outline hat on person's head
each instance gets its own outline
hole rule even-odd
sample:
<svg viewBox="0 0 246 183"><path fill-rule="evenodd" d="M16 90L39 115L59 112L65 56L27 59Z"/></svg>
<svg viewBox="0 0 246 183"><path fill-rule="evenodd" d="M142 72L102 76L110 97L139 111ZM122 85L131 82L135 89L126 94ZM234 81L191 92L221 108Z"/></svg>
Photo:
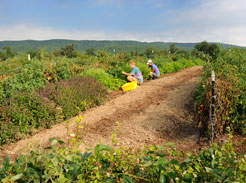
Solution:
<svg viewBox="0 0 246 183"><path fill-rule="evenodd" d="M148 60L147 62L148 66L151 62L152 64L152 60Z"/></svg>

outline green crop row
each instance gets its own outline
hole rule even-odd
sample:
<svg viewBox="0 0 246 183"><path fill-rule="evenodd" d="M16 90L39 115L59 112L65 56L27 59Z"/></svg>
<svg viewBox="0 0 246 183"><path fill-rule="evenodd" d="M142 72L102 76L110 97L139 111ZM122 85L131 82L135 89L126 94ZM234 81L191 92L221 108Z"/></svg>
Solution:
<svg viewBox="0 0 246 183"><path fill-rule="evenodd" d="M94 106L101 104L106 97L106 93L118 89L127 82L125 76L121 74L121 71L130 72L129 60L134 59L137 65L143 74L144 78L148 79L150 70L146 63L147 58L138 56L132 57L124 53L113 55L109 55L102 52L97 57L93 56L84 55L74 58L42 56L42 59L38 58L34 58L29 63L26 59L26 55L18 55L13 58L0 63L0 130L1 134L0 139L0 145L19 140L27 135L35 133L40 128L50 128L52 125L76 115L80 112ZM192 57L188 58L180 57L175 61L169 56L157 56L153 58L153 62L157 64L162 74L173 72L190 66L202 64L201 60Z"/></svg>
<svg viewBox="0 0 246 183"><path fill-rule="evenodd" d="M130 183L139 182L151 183L156 182L163 183L167 182L188 183L213 182L224 183L237 182L241 183L246 182L246 156L238 155L234 152L234 148L230 138L221 146L214 144L208 148L201 150L198 154L186 153L177 151L174 144L168 143L161 145L148 147L141 151L137 151L133 149L114 148L101 144L96 145L94 149L89 148L83 153L78 150L76 141L77 137L70 137L68 144L64 145L63 141L52 138L50 140L51 145L44 150L32 150L30 154L26 155L22 155L17 158L15 162L11 163L7 154L0 165L0 178L2 183L13 182L28 182L32 183L39 182L57 182L61 183L84 182L119 182Z"/></svg>
<svg viewBox="0 0 246 183"><path fill-rule="evenodd" d="M76 115L80 112L94 106L99 105L103 102L107 94L107 90L93 78L85 78L73 77L68 80L63 80L54 84L55 83L50 83L43 88L37 91L26 92L19 92L12 94L9 100L5 99L0 108L0 128L1 132L0 139L0 145L10 142L16 141L30 134L34 133L36 129L50 128L52 125Z"/></svg>
<svg viewBox="0 0 246 183"><path fill-rule="evenodd" d="M216 99L215 112L215 127L217 135L224 133L227 127L229 127L235 131L242 134L246 134L246 50L238 48L228 48L228 49L221 51L217 59L212 62L208 63L204 66L204 70L202 83L200 85L194 93L194 97L197 103L198 111L200 118L205 130L209 128L208 122L209 118L210 110L210 106L212 98L211 95L211 73L213 69L216 75L215 88Z"/></svg>

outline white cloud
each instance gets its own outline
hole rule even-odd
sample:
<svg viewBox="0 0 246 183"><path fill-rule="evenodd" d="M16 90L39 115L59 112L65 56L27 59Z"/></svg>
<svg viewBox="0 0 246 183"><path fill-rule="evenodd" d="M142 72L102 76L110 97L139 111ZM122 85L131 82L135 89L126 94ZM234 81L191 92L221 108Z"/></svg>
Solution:
<svg viewBox="0 0 246 183"><path fill-rule="evenodd" d="M163 19L167 22L158 22L166 25L167 29L160 31L153 31L148 33L131 31L127 32L121 31L103 31L97 30L92 31L74 30L68 31L45 27L41 27L33 25L22 24L16 25L0 25L0 40L17 40L34 39L38 40L57 39L91 40L134 40L150 42L154 41L175 42L199 42L205 40L215 42L219 42L244 46L246 46L246 0L207 0L198 5L182 11L170 10L163 15L169 18ZM98 0L98 3L109 3L113 0L104 0L100 1ZM138 1L140 0L133 0Z"/></svg>
<svg viewBox="0 0 246 183"><path fill-rule="evenodd" d="M22 25L6 26L0 26L0 40L20 40L33 39L37 40L58 39L64 39L85 40L135 40L152 41L152 36L148 39L144 39L144 34L133 33L105 32L96 31L92 32L76 30L71 31L57 30L52 28L33 26L35 25L28 25L20 24Z"/></svg>
<svg viewBox="0 0 246 183"><path fill-rule="evenodd" d="M175 28L174 32L172 34L176 40L185 42L189 41L194 42L202 41L203 40L233 44L239 45L246 46L246 0L208 0L203 2L197 7L191 7L190 9L181 11L170 11L165 14L171 16L169 23L169 25Z"/></svg>
<svg viewBox="0 0 246 183"><path fill-rule="evenodd" d="M169 32L144 33L126 32L103 32L97 31L91 32L79 30L69 31L58 30L50 28L41 27L30 25L17 25L13 26L0 26L0 40L23 40L32 39L37 40L60 39L87 40L134 40L148 42L160 41L169 42L198 42L203 40L220 42L239 45L246 46L245 41L242 41L242 37L245 38L246 36L246 26L236 27L237 28L232 27L227 29L217 29L209 32L209 34L201 30L194 31L194 28L179 29Z"/></svg>

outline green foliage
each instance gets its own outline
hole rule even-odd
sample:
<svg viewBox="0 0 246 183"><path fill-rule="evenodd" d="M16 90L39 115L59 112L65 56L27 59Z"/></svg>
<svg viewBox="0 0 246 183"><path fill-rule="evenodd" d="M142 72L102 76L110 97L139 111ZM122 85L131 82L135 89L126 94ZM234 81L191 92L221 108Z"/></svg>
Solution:
<svg viewBox="0 0 246 183"><path fill-rule="evenodd" d="M10 58L14 57L15 53L13 51L11 47L7 46L3 47L2 49L6 51L6 52L7 57L11 57Z"/></svg>
<svg viewBox="0 0 246 183"><path fill-rule="evenodd" d="M65 56L69 58L72 58L76 56L75 53L75 49L73 43L72 45L68 45L64 48L61 49L61 55Z"/></svg>
<svg viewBox="0 0 246 183"><path fill-rule="evenodd" d="M115 78L118 78L122 80L126 80L126 77L120 73L123 71L124 71L128 73L131 71L131 67L130 69L129 65L127 61L116 62L118 61L112 61L110 64L110 65L106 71L107 73Z"/></svg>
<svg viewBox="0 0 246 183"><path fill-rule="evenodd" d="M8 77L8 78L0 82L3 88L2 88L5 92L3 93L3 97L9 97L14 93L18 92L19 91L30 91L34 89L35 88L39 88L44 86L46 82L47 81L43 78L42 73L39 69L33 70L31 70L28 66L24 68L23 69L21 72L17 73L12 77Z"/></svg>
<svg viewBox="0 0 246 183"><path fill-rule="evenodd" d="M177 44L171 44L170 46L169 44L169 49L170 53L174 54L178 53L179 49L176 45Z"/></svg>
<svg viewBox="0 0 246 183"><path fill-rule="evenodd" d="M95 53L95 49L93 48L89 48L86 50L86 54L90 56L95 56L96 54Z"/></svg>
<svg viewBox="0 0 246 183"><path fill-rule="evenodd" d="M10 46L12 47L14 51L23 52L25 52L31 50L36 50L41 48L45 48L49 51L53 51L58 50L67 46L68 45L74 45L76 50L80 51L85 51L89 48L93 48L97 50L103 50L112 53L115 48L116 52L116 53L125 52L129 52L133 51L144 52L146 48L150 47L155 49L158 50L168 49L170 44L171 43L157 42L149 43L145 42L131 41L105 41L83 40L79 41L75 40L48 40L40 41L30 40L26 40L24 41L0 41L0 48L4 47L5 46ZM179 49L183 49L187 51L191 51L194 47L195 43L176 43L176 44ZM225 45L223 46L227 46L229 45Z"/></svg>
<svg viewBox="0 0 246 183"><path fill-rule="evenodd" d="M13 58L15 54L12 50L13 49L9 46L5 46L1 49L6 51L4 52L6 53L2 53L0 50L0 61L4 61L8 59L9 58Z"/></svg>
<svg viewBox="0 0 246 183"><path fill-rule="evenodd" d="M50 84L48 85L44 88L40 90L40 94L43 96L48 98L56 104L56 105L61 107L63 112L64 118L64 119L68 119L68 118L76 115L80 112L86 110L91 107L93 107L99 105L103 102L106 97L107 93L103 86L98 83L97 83L95 79L86 77L86 78L73 77L68 80L63 80L55 84Z"/></svg>
<svg viewBox="0 0 246 183"><path fill-rule="evenodd" d="M192 183L209 182L246 182L246 156L242 157L234 152L233 146L230 140L221 146L214 144L210 147L199 152L199 154L194 155L190 153L186 155L182 152L178 152L173 144L169 143L163 146L152 146L142 151L135 151L130 149L116 148L114 149L103 144L96 145L94 149L83 152L78 151L77 145L73 145L76 137L71 137L69 145L64 146L64 141L58 141L54 138L50 138L51 146L42 151L34 150L28 155L22 155L18 157L14 163L10 163L8 155L5 155L0 168L0 179L4 182L66 182L123 182L127 183L140 182L188 182Z"/></svg>
<svg viewBox="0 0 246 183"><path fill-rule="evenodd" d="M119 89L122 85L126 83L124 80L118 79L112 77L102 69L91 68L91 69L86 70L85 72L80 75L83 77L90 77L95 78L98 82L103 84L110 90L115 90Z"/></svg>
<svg viewBox="0 0 246 183"><path fill-rule="evenodd" d="M129 60L135 59L137 65L142 73L144 78L148 79L150 70L146 64L147 58L133 55L133 57L127 53L117 53L112 55L102 50L97 52L97 56L91 56L74 52L76 57L70 58L47 52L40 48L35 51L27 52L32 55L30 65L27 58L27 54L18 54L13 58L0 63L0 105L2 106L0 112L1 133L3 138L0 143L3 144L20 139L29 134L34 133L35 129L44 128L49 128L51 125L75 115L82 111L101 103L106 96L106 90L110 91L118 89L126 83L126 76L122 75L121 70L130 73ZM173 62L172 55L165 53L154 52L153 57L153 61L159 68L162 74L167 73L174 72L186 67L194 65L198 59L186 55L176 54L177 61ZM96 79L85 81L87 77L91 77ZM29 106L27 100L33 105L33 109ZM24 104L19 104L20 100ZM75 50L70 48L67 50ZM30 92L30 96L26 95ZM26 99L23 101L24 95ZM50 125L46 124L50 121ZM88 89L86 92L86 86Z"/></svg>
<svg viewBox="0 0 246 183"><path fill-rule="evenodd" d="M220 47L216 44L210 44L205 41L200 43L199 43L195 45L195 49L199 52L197 52L198 56L200 51L201 52L208 55L209 56L214 60L216 60L220 52Z"/></svg>
<svg viewBox="0 0 246 183"><path fill-rule="evenodd" d="M150 69L146 63L137 62L136 65L138 67L142 74L144 79L148 79L149 77Z"/></svg>
<svg viewBox="0 0 246 183"><path fill-rule="evenodd" d="M246 135L246 99L245 95L246 91L246 81L245 83L246 75L245 69L246 67L246 53L245 49L228 48L229 49L222 51L217 59L216 63L207 63L204 69L203 79L201 84L194 94L194 98L196 99L197 107L202 104L205 105L203 109L199 111L199 115L204 128L209 128L208 123L208 118L210 109L211 97L211 73L214 69L216 73L216 95L215 126L217 134L221 134L226 132L226 128L229 127L233 130L241 133Z"/></svg>
<svg viewBox="0 0 246 183"><path fill-rule="evenodd" d="M49 128L58 121L59 117L57 112L55 108L40 97L37 93L33 92L17 92L7 101L3 102L0 108L0 122L1 132L0 141L0 145L4 144L8 142L15 141L21 139L23 135L32 134L33 130L39 128Z"/></svg>
<svg viewBox="0 0 246 183"><path fill-rule="evenodd" d="M157 66L161 74L172 73L172 72L176 72L182 69L193 66L198 65L203 65L203 61L199 59L186 59L182 57L180 59L179 57L177 61L172 61L159 59L153 59L153 64L154 62ZM167 58L169 59L171 60L171 58Z"/></svg>
<svg viewBox="0 0 246 183"><path fill-rule="evenodd" d="M154 56L154 49L149 47L149 48L146 49L144 53L147 58L153 58Z"/></svg>

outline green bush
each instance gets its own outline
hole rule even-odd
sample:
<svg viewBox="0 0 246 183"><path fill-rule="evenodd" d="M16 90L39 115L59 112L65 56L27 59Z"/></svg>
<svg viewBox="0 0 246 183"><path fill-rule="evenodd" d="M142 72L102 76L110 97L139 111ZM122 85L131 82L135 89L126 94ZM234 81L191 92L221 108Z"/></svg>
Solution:
<svg viewBox="0 0 246 183"><path fill-rule="evenodd" d="M124 80L115 78L112 77L102 69L91 68L91 69L86 70L85 72L80 75L80 76L85 77L90 77L95 78L98 82L103 84L110 90L116 90L120 88L120 87L126 83Z"/></svg>
<svg viewBox="0 0 246 183"><path fill-rule="evenodd" d="M78 113L87 109L101 104L104 100L106 98L107 92L102 85L98 83L95 79L86 77L86 78L73 77L68 80L63 80L55 84L50 84L48 85L44 88L40 90L40 94L45 97L49 98L52 101L58 106L62 108L64 119L68 119L70 117L77 115Z"/></svg>
<svg viewBox="0 0 246 183"><path fill-rule="evenodd" d="M0 178L3 183L12 182L127 182L131 183L136 182L158 182L162 183L167 182L188 182L192 183L209 182L246 182L246 157L235 154L231 140L221 146L214 144L210 147L199 152L199 154L194 155L190 153L186 155L182 152L178 152L173 144L168 143L163 146L152 146L142 151L133 151L121 148L119 149L114 149L108 146L101 144L96 145L93 150L88 150L82 153L78 151L77 146L73 146L76 137L70 139L71 144L63 145L64 141L58 141L54 138L50 138L51 146L42 151L34 150L28 155L22 155L18 157L14 163L10 163L8 155L6 155L0 168Z"/></svg>
<svg viewBox="0 0 246 183"><path fill-rule="evenodd" d="M197 65L203 66L204 65L204 61L198 58L194 58L193 61L194 64Z"/></svg>
<svg viewBox="0 0 246 183"><path fill-rule="evenodd" d="M103 86L95 81L93 78L79 78L74 77L68 80L64 80L55 84L53 83L48 84L45 88L40 89L38 93L34 91L28 92L14 92L6 101L6 99L1 103L0 110L0 126L1 128L0 145L18 140L22 138L26 135L32 134L36 129L43 128L48 128L60 121L76 115L80 112L94 106L99 105L103 102L106 97L107 93Z"/></svg>
<svg viewBox="0 0 246 183"><path fill-rule="evenodd" d="M175 72L176 71L173 63L166 63L162 64L161 68L163 73L163 74Z"/></svg>
<svg viewBox="0 0 246 183"><path fill-rule="evenodd" d="M191 60L182 59L177 62L180 62L183 66L183 68L192 67L190 66L195 66L195 63Z"/></svg>
<svg viewBox="0 0 246 183"><path fill-rule="evenodd" d="M11 97L12 94L17 92L20 91L30 91L36 88L40 88L44 86L46 82L47 81L43 78L42 73L38 69L34 71L35 70L31 70L28 68L24 68L22 72L18 73L12 77L9 77L9 78L2 81L0 83L2 86L4 91L4 97Z"/></svg>
<svg viewBox="0 0 246 183"><path fill-rule="evenodd" d="M183 63L178 62L174 62L173 65L176 72L186 67L185 66Z"/></svg>
<svg viewBox="0 0 246 183"><path fill-rule="evenodd" d="M146 63L143 63L137 62L136 65L138 67L142 74L144 79L148 79L149 77L150 70L151 70Z"/></svg>
<svg viewBox="0 0 246 183"><path fill-rule="evenodd" d="M246 82L246 74L245 70L246 66L246 53L245 49L234 48L230 48L221 52L217 59L214 63L207 63L204 68L203 78L200 86L204 87L199 87L194 95L198 108L201 103L205 106L202 110L198 111L200 119L205 129L209 129L208 122L208 117L210 112L211 96L211 73L213 69L216 74L216 96L215 125L215 129L217 134L222 134L226 132L226 128L229 127L235 131L242 134L246 134Z"/></svg>
<svg viewBox="0 0 246 183"><path fill-rule="evenodd" d="M18 140L23 136L27 134L31 134L34 129L43 128L48 128L57 123L57 116L56 109L42 99L39 95L34 92L19 92L14 95L7 101L3 102L0 108L0 124L1 128L0 145L9 142L13 141Z"/></svg>
<svg viewBox="0 0 246 183"><path fill-rule="evenodd" d="M68 65L63 65L63 67L61 67L61 66L56 69L56 72L57 78L60 82L60 80L69 79L72 75L72 74Z"/></svg>

